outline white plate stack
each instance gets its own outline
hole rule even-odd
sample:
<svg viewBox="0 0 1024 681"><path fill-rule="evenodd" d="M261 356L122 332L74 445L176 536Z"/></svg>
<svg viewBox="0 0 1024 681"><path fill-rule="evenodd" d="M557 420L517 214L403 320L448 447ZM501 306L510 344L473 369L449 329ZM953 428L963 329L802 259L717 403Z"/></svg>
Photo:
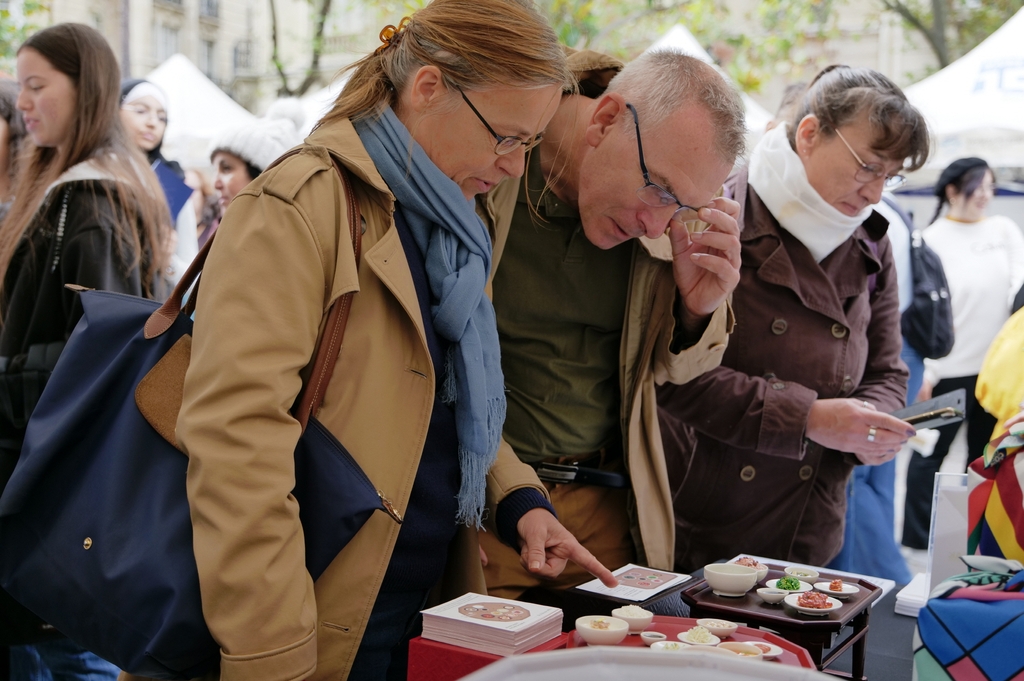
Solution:
<svg viewBox="0 0 1024 681"><path fill-rule="evenodd" d="M925 606L929 597L928 584L928 574L918 572L907 586L902 589L897 595L894 611L899 614L913 617L917 617L919 610Z"/></svg>
<svg viewBox="0 0 1024 681"><path fill-rule="evenodd" d="M448 602L423 611L423 638L496 655L507 656L523 652L554 638L561 633L562 611L556 608L472 593L468 593L463 596Z"/></svg>

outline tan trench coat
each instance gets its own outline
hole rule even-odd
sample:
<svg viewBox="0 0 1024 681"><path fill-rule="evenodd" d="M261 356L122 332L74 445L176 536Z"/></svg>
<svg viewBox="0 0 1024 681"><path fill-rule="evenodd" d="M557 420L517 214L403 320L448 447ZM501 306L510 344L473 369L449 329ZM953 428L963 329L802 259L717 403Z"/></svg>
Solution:
<svg viewBox="0 0 1024 681"><path fill-rule="evenodd" d="M312 133L302 152L260 176L233 200L206 265L197 309L193 347L176 434L189 455L188 488L194 531L194 543L207 623L223 651L219 678L227 681L346 679L398 537L399 525L385 513L376 513L314 584L305 569L303 539L293 488L293 451L301 430L288 411L301 388L300 373L309 362L330 303L348 291L357 291L339 360L319 414L320 421L343 442L373 482L402 513L407 506L428 428L436 381L425 338L415 288L392 216L394 199L348 122ZM461 528L452 544L442 590L444 599L484 587L475 530ZM532 469L504 450L487 478L490 510L511 491L528 485L544 491ZM352 174L364 224L362 264L355 268L341 184L327 151L337 154Z"/></svg>

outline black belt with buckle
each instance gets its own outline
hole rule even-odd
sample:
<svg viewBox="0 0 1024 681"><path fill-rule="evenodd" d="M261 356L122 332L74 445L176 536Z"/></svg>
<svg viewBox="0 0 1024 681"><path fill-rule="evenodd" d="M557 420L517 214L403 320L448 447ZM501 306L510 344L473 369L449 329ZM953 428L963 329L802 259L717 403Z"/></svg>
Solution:
<svg viewBox="0 0 1024 681"><path fill-rule="evenodd" d="M563 484L567 483L586 484L611 488L625 488L629 486L628 478L620 473L600 470L595 468L575 465L540 462L533 465L540 480L546 482Z"/></svg>

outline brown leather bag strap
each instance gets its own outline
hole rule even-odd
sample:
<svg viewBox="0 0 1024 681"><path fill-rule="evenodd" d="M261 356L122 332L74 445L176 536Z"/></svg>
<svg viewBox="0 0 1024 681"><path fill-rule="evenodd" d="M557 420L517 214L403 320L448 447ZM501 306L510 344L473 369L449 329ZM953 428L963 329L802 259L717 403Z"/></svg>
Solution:
<svg viewBox="0 0 1024 681"><path fill-rule="evenodd" d="M315 415L320 407L339 355L355 291L343 295L331 305L324 331L317 348L312 371L293 415L300 423L304 432L310 417ZM362 229L358 203L348 173L332 154L332 160L342 182L348 211L348 220L357 272L361 261L361 243Z"/></svg>
<svg viewBox="0 0 1024 681"><path fill-rule="evenodd" d="M185 295L201 273L216 235L216 231L203 246L188 267L168 298L150 317L144 327L144 338L149 339L155 338L166 332L178 317L182 309L182 301ZM303 148L299 146L291 149L280 156L263 171L269 170L284 160L300 152ZM190 302L190 307L194 310L194 298L198 295L198 290L194 290Z"/></svg>
<svg viewBox="0 0 1024 681"><path fill-rule="evenodd" d="M350 292L335 300L328 311L325 327L314 354L313 369L292 413L304 430L310 417L316 413L320 407L340 352L352 302L355 292ZM182 300L191 285L199 278L216 234L216 232L206 243L189 266L167 301L150 316L144 328L144 337L151 340L167 331L182 311ZM332 153L331 160L342 184L348 211L348 221L357 272L361 261L361 246L362 228L358 203L348 173ZM268 166L268 170L287 158L300 152L301 146L288 151ZM194 309L194 301L198 295L198 284L189 301L189 307Z"/></svg>

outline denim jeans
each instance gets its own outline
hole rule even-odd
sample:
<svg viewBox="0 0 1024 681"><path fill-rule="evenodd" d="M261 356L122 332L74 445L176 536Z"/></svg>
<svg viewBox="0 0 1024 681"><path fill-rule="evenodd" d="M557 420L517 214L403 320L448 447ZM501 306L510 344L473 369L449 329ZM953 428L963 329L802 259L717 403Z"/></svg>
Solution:
<svg viewBox="0 0 1024 681"><path fill-rule="evenodd" d="M11 681L116 681L120 670L114 665L83 649L68 639L63 638L32 645L10 647L10 659Z"/></svg>

